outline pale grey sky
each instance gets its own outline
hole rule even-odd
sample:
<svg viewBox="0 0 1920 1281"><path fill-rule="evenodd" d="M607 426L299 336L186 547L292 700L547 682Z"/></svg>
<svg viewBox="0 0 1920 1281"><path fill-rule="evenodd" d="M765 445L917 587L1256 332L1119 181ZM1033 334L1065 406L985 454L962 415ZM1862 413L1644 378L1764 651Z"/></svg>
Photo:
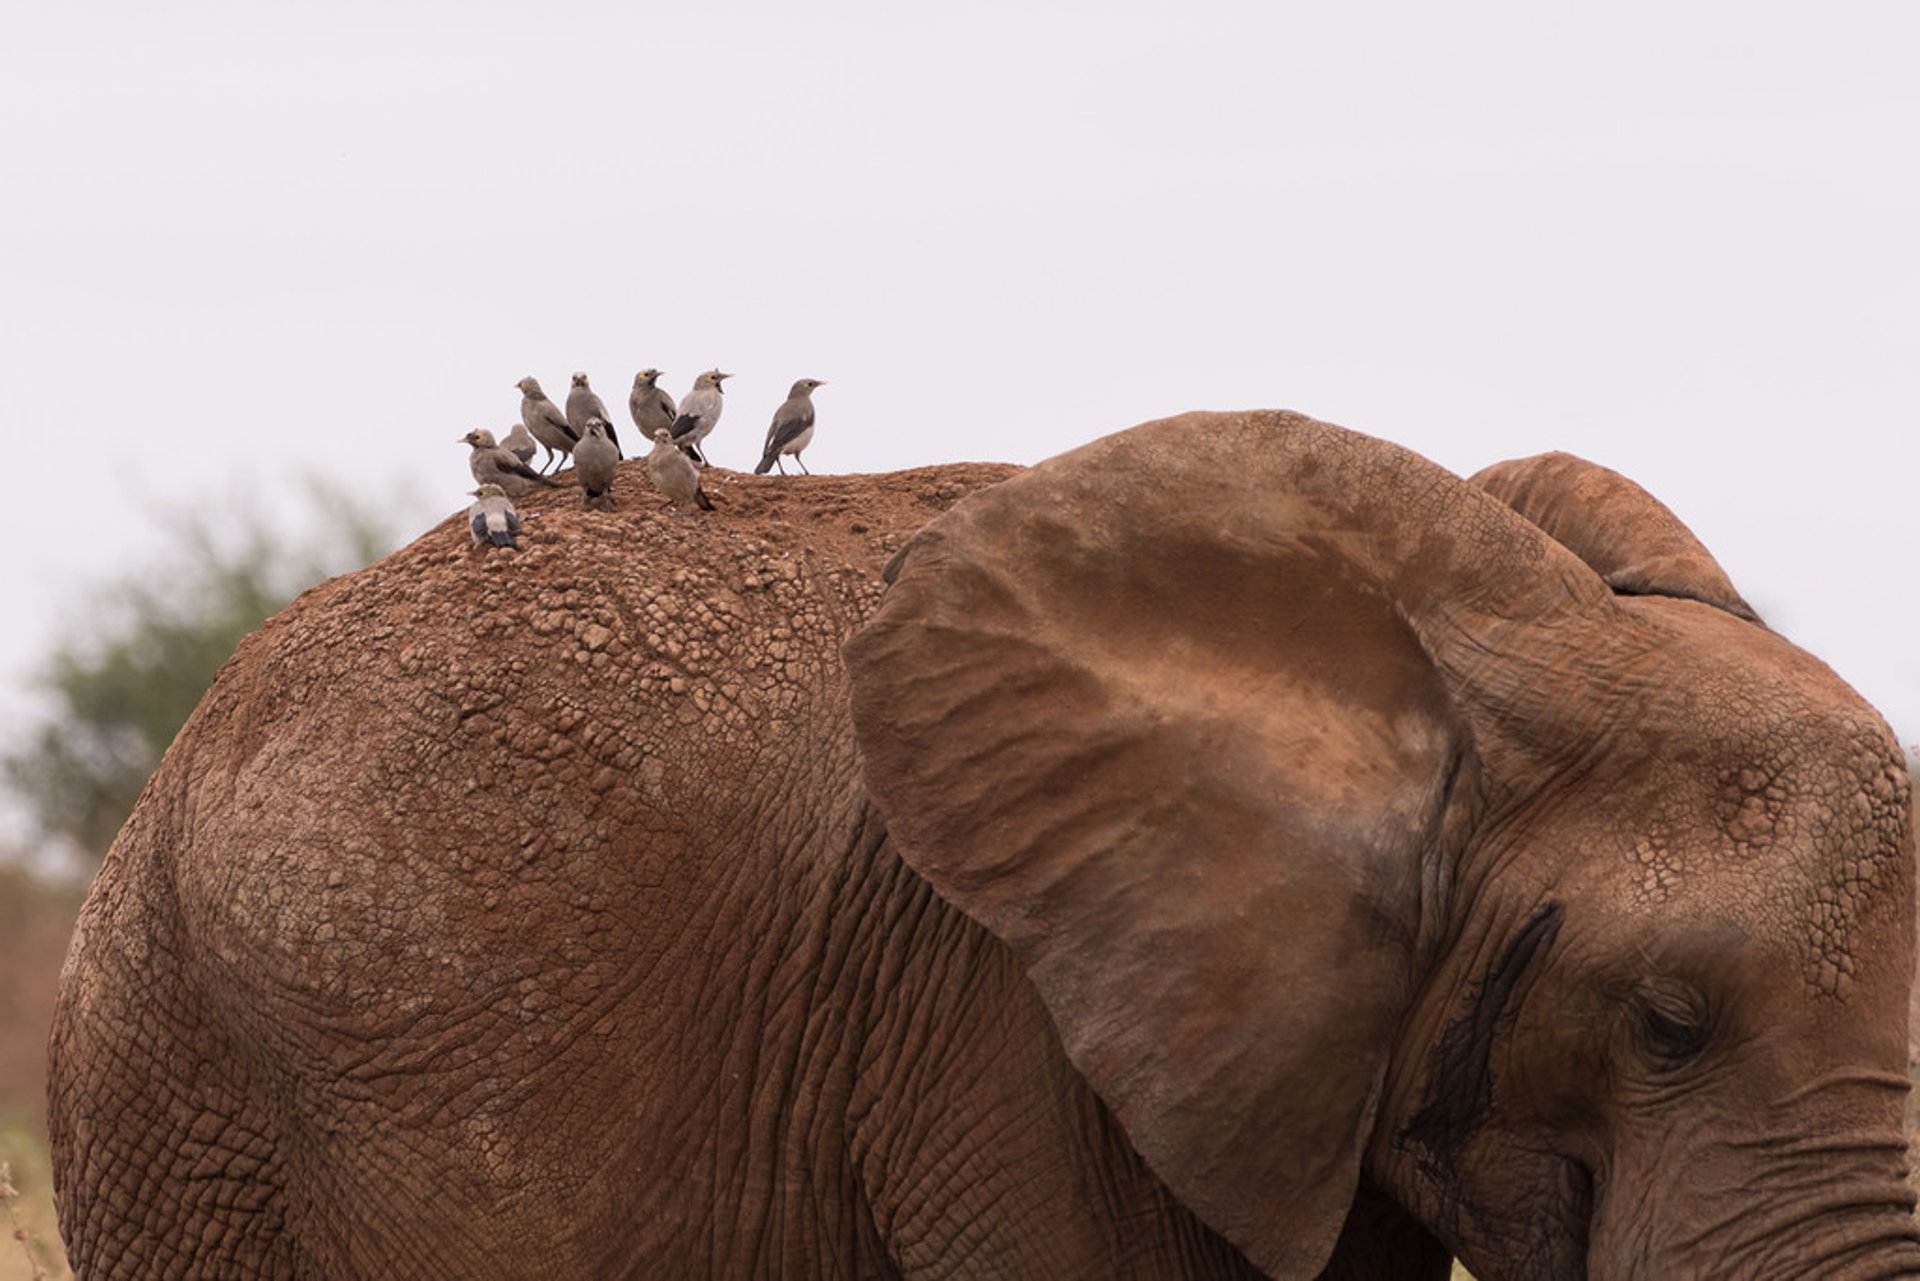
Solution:
<svg viewBox="0 0 1920 1281"><path fill-rule="evenodd" d="M1401 442L1465 474L1501 457L1567 448L1639 479L1687 520L1774 625L1831 663L1885 711L1905 741L1920 739L1913 520L1920 408L1920 4L1238 4L798 5L211 4L186 3L15 6L0 57L3 372L24 475L11 489L10 623L0 640L0 708L94 581L148 537L136 489L189 498L312 468L419 493L416 528L465 502L464 431L512 422L524 373L559 391L579 368L617 405L636 367L659 365L676 395L714 363L737 372L712 455L745 467L789 381L822 377L815 470L872 470L958 459L1035 460L1134 422L1189 408L1289 407Z"/></svg>

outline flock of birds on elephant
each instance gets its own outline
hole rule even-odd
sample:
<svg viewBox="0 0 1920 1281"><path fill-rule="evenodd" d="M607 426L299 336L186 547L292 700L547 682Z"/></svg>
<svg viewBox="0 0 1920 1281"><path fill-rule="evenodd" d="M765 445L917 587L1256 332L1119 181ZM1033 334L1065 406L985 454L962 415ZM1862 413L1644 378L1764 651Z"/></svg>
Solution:
<svg viewBox="0 0 1920 1281"><path fill-rule="evenodd" d="M476 486L467 515L474 544L514 547L523 518L512 501L539 487L559 487L551 474L568 458L586 506L611 507L616 464L625 456L609 412L584 372L574 372L564 410L547 397L537 379L527 376L514 385L522 394L519 422L500 440L489 430L475 429L459 439L470 446L469 467ZM714 368L700 374L681 402L657 384L662 371L649 367L636 372L629 397L629 413L642 438L653 443L646 458L649 481L673 502L711 511L715 506L700 483L700 471L709 465L702 444L718 424L724 405L724 380L734 376ZM816 416L810 396L824 381L802 377L773 415L755 475L777 467L785 475L784 456L791 455L804 473L808 472L800 454L812 441ZM536 449L546 450L540 471L531 466Z"/></svg>

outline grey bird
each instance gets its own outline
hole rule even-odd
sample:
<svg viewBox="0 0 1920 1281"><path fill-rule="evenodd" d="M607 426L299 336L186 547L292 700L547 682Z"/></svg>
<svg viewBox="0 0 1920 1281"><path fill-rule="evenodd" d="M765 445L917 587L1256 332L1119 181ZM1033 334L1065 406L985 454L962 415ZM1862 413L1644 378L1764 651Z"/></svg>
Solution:
<svg viewBox="0 0 1920 1281"><path fill-rule="evenodd" d="M714 369L698 375L694 386L681 403L679 413L671 428L672 439L687 455L702 466L708 465L699 444L716 426L723 408L723 380L733 376Z"/></svg>
<svg viewBox="0 0 1920 1281"><path fill-rule="evenodd" d="M638 372L635 376L629 399L630 414L644 442L651 442L655 431L661 428L671 428L678 415L675 399L656 383L662 371L649 367Z"/></svg>
<svg viewBox="0 0 1920 1281"><path fill-rule="evenodd" d="M788 397L775 412L767 436L762 458L754 469L755 474L764 474L778 462L784 475L783 455L792 454L804 473L811 474L799 456L813 438L815 425L815 410L811 400L813 390L825 384L823 380L803 378L793 383Z"/></svg>
<svg viewBox="0 0 1920 1281"><path fill-rule="evenodd" d="M501 446L511 452L523 462L530 463L537 448L537 443L529 432L525 424L521 422L515 424L500 442Z"/></svg>
<svg viewBox="0 0 1920 1281"><path fill-rule="evenodd" d="M516 535L523 521L502 486L495 484L482 484L471 492L477 499L468 509L468 520L473 543L489 542L494 546L517 547Z"/></svg>
<svg viewBox="0 0 1920 1281"><path fill-rule="evenodd" d="M694 465L674 442L668 429L657 429L654 437L655 445L647 457L648 474L654 485L676 503L691 501L704 510L714 510L714 505L701 486L698 472Z"/></svg>
<svg viewBox="0 0 1920 1281"><path fill-rule="evenodd" d="M576 475L583 489L583 506L590 506L597 500L604 500L611 507L610 489L615 475L615 467L620 456L616 445L609 439L610 425L604 418L595 415L584 422L584 434L572 452Z"/></svg>
<svg viewBox="0 0 1920 1281"><path fill-rule="evenodd" d="M597 417L604 424L607 437L619 456L620 448L616 433L603 401L589 386L588 375L584 372L575 372L571 377L571 386L567 400L565 416L577 437L584 438L586 422Z"/></svg>
<svg viewBox="0 0 1920 1281"><path fill-rule="evenodd" d="M498 444L490 430L475 429L459 439L471 447L469 463L472 476L480 485L497 484L510 496L521 497L537 486L554 487L554 482L533 470L513 453Z"/></svg>
<svg viewBox="0 0 1920 1281"><path fill-rule="evenodd" d="M530 376L520 380L515 386L524 394L521 406L522 421L534 438L549 453L543 471L549 470L562 455L569 454L577 441L578 435L559 408L547 397L536 379Z"/></svg>

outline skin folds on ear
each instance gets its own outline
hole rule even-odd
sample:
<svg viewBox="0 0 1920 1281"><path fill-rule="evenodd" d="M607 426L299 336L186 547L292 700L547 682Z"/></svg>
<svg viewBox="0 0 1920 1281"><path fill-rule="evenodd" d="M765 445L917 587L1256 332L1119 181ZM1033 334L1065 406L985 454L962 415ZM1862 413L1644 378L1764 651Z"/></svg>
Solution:
<svg viewBox="0 0 1920 1281"><path fill-rule="evenodd" d="M855 724L869 785L904 859L1015 950L1050 1010L1068 1053L1173 1191L1273 1276L1314 1276L1327 1262L1353 1197L1391 1040L1417 980L1417 936L1454 784L1471 766L1473 688L1449 675L1538 615L1611 603L1602 584L1563 549L1459 478L1401 449L1292 414L1185 415L1109 437L980 493L923 529L892 567L892 586L870 625L847 645Z"/></svg>
<svg viewBox="0 0 1920 1281"><path fill-rule="evenodd" d="M1495 463L1470 478L1579 556L1619 593L1638 595L1663 595L1698 600L1755 623L1762 621L1736 591L1724 571L1689 529L1665 506L1635 482L1614 471L1561 451Z"/></svg>

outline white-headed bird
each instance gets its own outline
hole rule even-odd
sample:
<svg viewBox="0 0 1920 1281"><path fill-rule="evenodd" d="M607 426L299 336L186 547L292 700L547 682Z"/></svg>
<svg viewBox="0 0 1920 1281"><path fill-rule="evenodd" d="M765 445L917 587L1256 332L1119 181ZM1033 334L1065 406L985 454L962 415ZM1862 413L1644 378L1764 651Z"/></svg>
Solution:
<svg viewBox="0 0 1920 1281"><path fill-rule="evenodd" d="M811 474L799 456L813 438L815 426L815 411L811 399L813 390L825 384L823 380L803 378L793 383L788 397L775 412L766 439L763 456L754 469L755 474L763 474L779 462L781 474L785 474L782 456L792 454L804 473Z"/></svg>
<svg viewBox="0 0 1920 1281"><path fill-rule="evenodd" d="M672 440L689 457L704 467L707 463L700 445L716 426L723 409L723 381L733 375L713 369L699 375L693 388L680 404L679 413L671 428Z"/></svg>

